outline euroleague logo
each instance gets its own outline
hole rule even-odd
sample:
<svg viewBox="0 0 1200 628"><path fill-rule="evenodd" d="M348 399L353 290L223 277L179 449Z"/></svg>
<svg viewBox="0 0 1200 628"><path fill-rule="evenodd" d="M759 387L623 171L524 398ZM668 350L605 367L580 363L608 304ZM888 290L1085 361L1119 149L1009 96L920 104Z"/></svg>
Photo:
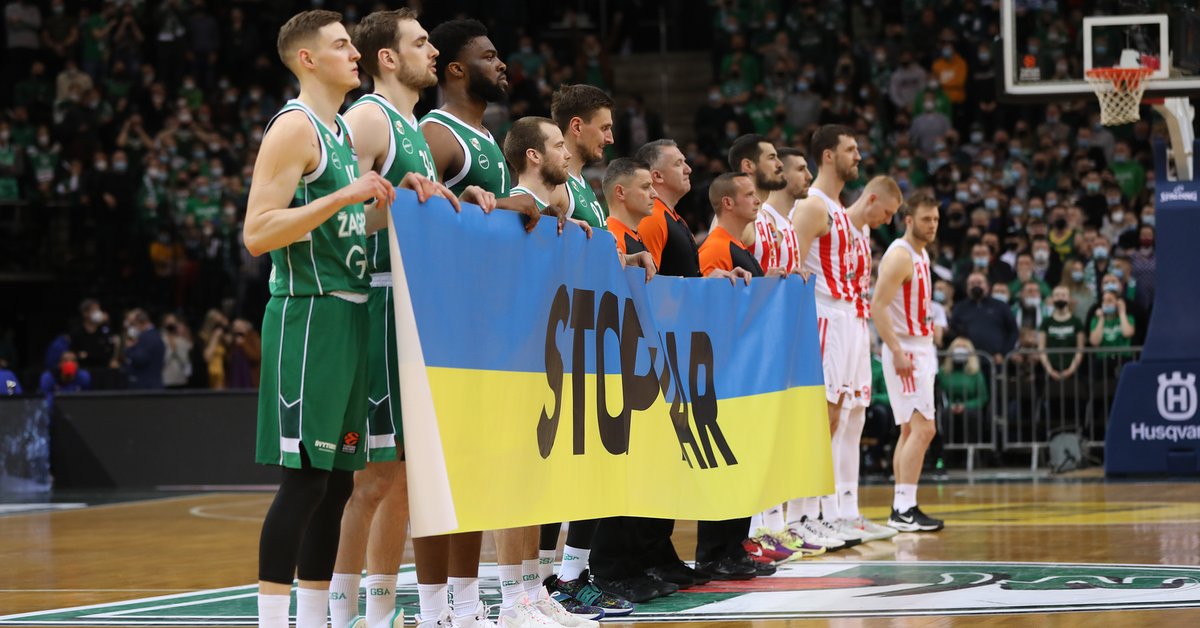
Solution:
<svg viewBox="0 0 1200 628"><path fill-rule="evenodd" d="M341 449L342 453L349 454L353 454L357 452L360 436L359 432L349 432L343 435Z"/></svg>

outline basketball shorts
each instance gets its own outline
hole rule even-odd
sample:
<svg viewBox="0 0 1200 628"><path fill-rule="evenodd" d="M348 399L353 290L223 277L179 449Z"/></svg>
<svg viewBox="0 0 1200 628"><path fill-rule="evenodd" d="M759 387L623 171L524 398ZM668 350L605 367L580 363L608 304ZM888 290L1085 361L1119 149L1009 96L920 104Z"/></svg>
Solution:
<svg viewBox="0 0 1200 628"><path fill-rule="evenodd" d="M392 286L374 286L370 287L367 305L369 311L368 358L368 398L367 417L368 447L367 456L368 462L382 462L402 459L403 444L400 397L399 370Z"/></svg>
<svg viewBox="0 0 1200 628"><path fill-rule="evenodd" d="M842 305L819 299L817 303L818 328L822 353L822 363L825 381L827 402L837 404L840 398L846 408L869 407L871 394L870 333L866 319L858 318L851 304Z"/></svg>
<svg viewBox="0 0 1200 628"><path fill-rule="evenodd" d="M263 322L261 371L257 431L256 462L301 468L301 448L306 452L312 467L327 470L358 470L366 466L367 365L368 306L332 296L273 297L269 300Z"/></svg>
<svg viewBox="0 0 1200 628"><path fill-rule="evenodd" d="M891 407L897 424L908 423L914 412L920 412L925 419L931 420L935 418L934 392L936 375L938 370L936 350L931 338L916 338L901 336L900 341L901 348L907 355L913 366L912 376L902 378L896 373L891 350L884 344L881 357L886 386Z"/></svg>

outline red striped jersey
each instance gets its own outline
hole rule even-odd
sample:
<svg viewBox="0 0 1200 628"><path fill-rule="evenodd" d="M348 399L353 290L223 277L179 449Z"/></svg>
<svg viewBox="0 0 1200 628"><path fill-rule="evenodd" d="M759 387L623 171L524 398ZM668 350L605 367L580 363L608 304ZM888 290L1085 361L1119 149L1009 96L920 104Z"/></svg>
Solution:
<svg viewBox="0 0 1200 628"><path fill-rule="evenodd" d="M932 284L929 255L924 249L918 254L908 242L902 238L894 241L889 247L885 256L897 248L905 248L909 254L913 265L911 278L901 286L896 296L888 306L894 331L900 335L920 337L930 337L933 332Z"/></svg>
<svg viewBox="0 0 1200 628"><path fill-rule="evenodd" d="M755 241L751 252L764 270L772 268L783 268L787 274L799 269L799 243L790 219L782 215L767 203L763 203L755 222Z"/></svg>
<svg viewBox="0 0 1200 628"><path fill-rule="evenodd" d="M809 189L809 194L822 199L826 204L830 218L830 228L828 233L820 237L810 248L810 252L804 262L804 268L813 274L816 279L816 292L834 299L853 303L855 299L859 274L859 257L854 251L853 228L844 207L814 187Z"/></svg>
<svg viewBox="0 0 1200 628"><path fill-rule="evenodd" d="M855 262L858 269L855 298L856 317L865 319L870 318L870 285L872 261L869 229L865 224L861 231L855 230L851 222L851 230L854 235L854 252Z"/></svg>

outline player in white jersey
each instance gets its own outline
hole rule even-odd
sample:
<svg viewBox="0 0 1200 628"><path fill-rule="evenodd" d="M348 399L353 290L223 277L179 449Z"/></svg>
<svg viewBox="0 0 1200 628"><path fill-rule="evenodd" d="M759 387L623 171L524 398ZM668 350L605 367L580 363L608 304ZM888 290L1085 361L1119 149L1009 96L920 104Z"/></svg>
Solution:
<svg viewBox="0 0 1200 628"><path fill-rule="evenodd" d="M812 179L804 154L797 149L787 147L778 150L778 155L783 167L784 188L772 191L762 206L755 224L755 237L752 252L763 268L782 268L786 274L799 273L803 270L803 259L800 255L800 244L792 225L791 215L796 201L807 198Z"/></svg>
<svg viewBox="0 0 1200 628"><path fill-rule="evenodd" d="M904 208L905 235L890 246L882 259L873 302L877 331L883 343L882 358L885 381L896 422L901 426L901 434L894 453L895 489L893 507L888 526L911 533L942 530L943 521L925 515L917 505L916 492L925 453L935 434L934 382L938 369L936 351L933 340L932 285L929 256L924 248L936 237L939 214L938 200L921 193L908 200Z"/></svg>

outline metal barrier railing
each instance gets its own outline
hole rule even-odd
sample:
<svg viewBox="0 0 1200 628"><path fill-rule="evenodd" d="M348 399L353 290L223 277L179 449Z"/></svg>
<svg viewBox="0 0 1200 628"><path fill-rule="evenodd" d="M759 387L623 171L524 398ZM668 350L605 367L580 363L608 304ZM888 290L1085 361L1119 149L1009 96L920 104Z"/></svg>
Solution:
<svg viewBox="0 0 1200 628"><path fill-rule="evenodd" d="M1138 359L1142 349L1138 347L1089 347L1081 349L1022 349L1007 353L993 373L992 390L997 392L1000 402L995 420L1004 451L1029 449L1031 456L1030 469L1037 470L1042 451L1053 436L1066 433L1078 435L1086 449L1103 448L1105 432L1120 370L1124 364ZM1047 363L1058 372L1067 370L1078 354L1077 368L1068 376L1052 377L1045 367Z"/></svg>
<svg viewBox="0 0 1200 628"><path fill-rule="evenodd" d="M942 449L966 451L967 471L973 471L977 452L987 450L996 451L998 446L996 417L998 413L998 406L993 379L995 360L992 354L978 350L961 363L955 363L952 350L938 351L939 367L935 400L936 404L937 428L942 440Z"/></svg>

